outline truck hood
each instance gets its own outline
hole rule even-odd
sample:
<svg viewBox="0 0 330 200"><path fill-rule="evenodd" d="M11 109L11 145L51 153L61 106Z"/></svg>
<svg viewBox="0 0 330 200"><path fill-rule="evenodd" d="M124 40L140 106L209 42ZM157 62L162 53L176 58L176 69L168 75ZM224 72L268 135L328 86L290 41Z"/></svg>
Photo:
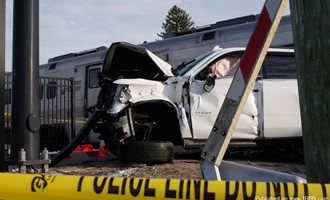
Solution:
<svg viewBox="0 0 330 200"><path fill-rule="evenodd" d="M142 78L150 80L164 80L173 75L171 71L171 65L170 65L161 59L145 48L140 46L124 42L116 42L111 45L108 51L103 64L103 69L102 73L114 79L123 78Z"/></svg>

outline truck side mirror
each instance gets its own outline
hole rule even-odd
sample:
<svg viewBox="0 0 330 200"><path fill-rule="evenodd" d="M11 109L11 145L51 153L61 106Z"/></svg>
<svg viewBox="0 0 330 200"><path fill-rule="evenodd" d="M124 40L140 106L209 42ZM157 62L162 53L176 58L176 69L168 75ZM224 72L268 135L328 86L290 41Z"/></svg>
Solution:
<svg viewBox="0 0 330 200"><path fill-rule="evenodd" d="M215 84L215 77L209 76L208 77L204 85L204 90L208 92L212 92L210 91L214 88Z"/></svg>

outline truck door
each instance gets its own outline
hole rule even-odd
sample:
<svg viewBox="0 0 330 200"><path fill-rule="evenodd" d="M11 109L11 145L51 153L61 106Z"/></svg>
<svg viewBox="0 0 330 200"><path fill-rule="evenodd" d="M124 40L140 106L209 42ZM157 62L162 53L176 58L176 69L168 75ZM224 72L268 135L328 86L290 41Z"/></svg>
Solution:
<svg viewBox="0 0 330 200"><path fill-rule="evenodd" d="M295 59L293 54L283 53L282 54L272 55L268 55L265 59L263 70L263 91L264 113L264 135L266 138L301 137L302 132L301 127L299 103L299 99L297 81Z"/></svg>
<svg viewBox="0 0 330 200"><path fill-rule="evenodd" d="M86 93L85 102L85 115L86 119L89 115L89 114L87 111L88 108L90 108L96 104L97 98L100 88L98 84L98 80L99 81L97 76L100 71L101 73L101 70L102 64L98 64L96 65L88 66L86 69L87 73L86 74L86 90L85 95Z"/></svg>
<svg viewBox="0 0 330 200"><path fill-rule="evenodd" d="M191 80L190 93L191 115L191 120L193 131L193 137L196 139L207 139L214 125L216 119L231 83L234 75L239 65L241 55L229 55L225 57L218 58L211 62L201 71ZM254 94L251 94L247 101L247 102L236 128L234 138L256 138L258 135L258 112L256 104L256 99ZM215 86L211 91L207 92L203 87L207 77L210 73L213 66L221 66L221 62L226 62L228 65L226 69L218 69L217 76L215 79Z"/></svg>

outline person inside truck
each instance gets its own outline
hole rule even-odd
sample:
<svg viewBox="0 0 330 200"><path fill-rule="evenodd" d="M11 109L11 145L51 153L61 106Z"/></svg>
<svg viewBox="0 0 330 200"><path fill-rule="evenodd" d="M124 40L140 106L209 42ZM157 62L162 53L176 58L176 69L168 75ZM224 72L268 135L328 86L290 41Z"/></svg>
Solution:
<svg viewBox="0 0 330 200"><path fill-rule="evenodd" d="M239 65L240 59L241 58L235 57L226 57L217 61L213 64L210 67L210 73L207 75L216 78L228 76L234 76L237 69Z"/></svg>

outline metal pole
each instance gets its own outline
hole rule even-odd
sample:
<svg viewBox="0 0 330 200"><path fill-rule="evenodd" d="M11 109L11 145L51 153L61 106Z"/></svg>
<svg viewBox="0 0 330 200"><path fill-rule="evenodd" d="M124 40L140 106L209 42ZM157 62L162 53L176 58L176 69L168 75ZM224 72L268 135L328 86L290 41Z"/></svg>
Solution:
<svg viewBox="0 0 330 200"><path fill-rule="evenodd" d="M0 0L0 95L1 93L0 97L0 172L2 172L6 171L5 162L5 152L4 148L5 144L4 117L4 83L5 63L5 15L6 17L5 10L5 0Z"/></svg>
<svg viewBox="0 0 330 200"><path fill-rule="evenodd" d="M13 27L13 87L12 116L12 143L11 160L18 160L18 152L23 148L26 152L26 160L39 160L40 144L40 139L39 130L40 126L38 89L39 81L39 0L14 0L13 11L14 16Z"/></svg>

